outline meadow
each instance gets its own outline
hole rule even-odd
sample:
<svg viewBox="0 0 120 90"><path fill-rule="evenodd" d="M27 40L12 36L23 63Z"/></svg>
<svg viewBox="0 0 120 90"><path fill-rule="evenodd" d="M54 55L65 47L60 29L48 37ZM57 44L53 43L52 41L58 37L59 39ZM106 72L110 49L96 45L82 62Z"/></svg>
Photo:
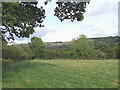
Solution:
<svg viewBox="0 0 120 90"><path fill-rule="evenodd" d="M118 88L118 60L25 60L27 61L22 61L16 62L10 65L9 64L9 69L8 71L3 73L3 82L2 84L3 88Z"/></svg>

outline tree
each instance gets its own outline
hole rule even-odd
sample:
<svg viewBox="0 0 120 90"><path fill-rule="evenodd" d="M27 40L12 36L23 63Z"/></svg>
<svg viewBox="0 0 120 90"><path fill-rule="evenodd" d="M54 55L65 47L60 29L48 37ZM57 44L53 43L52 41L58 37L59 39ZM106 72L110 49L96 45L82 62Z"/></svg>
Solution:
<svg viewBox="0 0 120 90"><path fill-rule="evenodd" d="M114 46L113 48L115 52L115 57L116 59L120 59L120 46Z"/></svg>
<svg viewBox="0 0 120 90"><path fill-rule="evenodd" d="M74 20L81 21L85 18L84 17L83 15L85 11L86 6L86 2L80 2L78 1L74 2L76 1L72 2L73 3L64 0L64 2L57 2L55 3L59 6L57 7L56 7L54 11L55 11L55 14L54 15L58 17L61 21L61 22L66 19L70 19L73 23Z"/></svg>
<svg viewBox="0 0 120 90"><path fill-rule="evenodd" d="M110 58L114 58L115 56L115 52L113 48L111 47L110 46L110 45L104 42L100 42L96 44L95 49L98 50L103 51L101 52L105 53L106 58L105 56L105 58L110 59Z"/></svg>
<svg viewBox="0 0 120 90"><path fill-rule="evenodd" d="M29 46L28 45L23 47L22 47L27 54L28 55L28 59L32 59L35 55L35 53L31 50Z"/></svg>
<svg viewBox="0 0 120 90"><path fill-rule="evenodd" d="M1 28L2 32L2 36L3 40L7 40L8 38L8 40L13 39L14 41L14 36L16 36L20 38L21 37L26 37L28 38L30 34L33 34L34 30L34 28L38 26L41 27L42 27L41 23L43 22L43 19L45 19L45 9L44 11L43 7L38 8L36 5L37 5L37 2L20 2L22 3L14 2L4 2L3 4L2 2L3 9L2 16L3 14L2 19L2 25L3 27Z"/></svg>
<svg viewBox="0 0 120 90"><path fill-rule="evenodd" d="M20 47L10 46L6 46L2 48L2 58L8 59L19 60L24 60L28 59L28 55L24 50L24 49Z"/></svg>
<svg viewBox="0 0 120 90"><path fill-rule="evenodd" d="M20 38L21 37L27 37L27 38L31 35L29 34L33 34L35 30L33 29L36 27L41 27L43 26L42 23L45 18L45 11L42 6L39 8L35 5L37 5L37 2L9 2L6 2L2 3L3 8L2 17L2 28L1 26L2 36L3 41L10 40L14 40L15 35L16 36ZM70 0L70 2L63 1L61 2L57 2L55 3L59 6L55 8L55 14L53 15L57 16L62 22L65 19L71 19L71 21L77 20L78 21L82 21L83 19L83 14L85 11L86 6L86 2L81 2L75 1Z"/></svg>
<svg viewBox="0 0 120 90"><path fill-rule="evenodd" d="M31 43L29 45L32 50L35 54L35 57L40 58L42 58L44 54L45 46L42 40L40 39L42 38L34 37L32 38L31 39Z"/></svg>
<svg viewBox="0 0 120 90"><path fill-rule="evenodd" d="M95 51L95 55L96 53L95 58L98 59L105 59L106 58L106 54L100 50L98 49L96 50Z"/></svg>
<svg viewBox="0 0 120 90"><path fill-rule="evenodd" d="M80 36L72 41L72 45L74 53L74 58L88 59L94 58L94 51L95 53L94 48L94 42L86 37L85 35L80 35Z"/></svg>

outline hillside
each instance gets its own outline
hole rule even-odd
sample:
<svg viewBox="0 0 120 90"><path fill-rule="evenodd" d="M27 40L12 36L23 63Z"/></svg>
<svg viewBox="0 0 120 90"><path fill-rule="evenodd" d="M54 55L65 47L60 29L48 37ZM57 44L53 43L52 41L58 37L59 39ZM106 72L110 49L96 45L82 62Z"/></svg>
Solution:
<svg viewBox="0 0 120 90"><path fill-rule="evenodd" d="M92 40L93 40L95 44L99 42L105 42L109 44L111 46L119 45L120 47L120 41L118 36L113 36L115 37L110 36L108 37L104 37L92 38L88 38ZM70 46L71 42L71 41L67 42L45 42L46 48L46 49L50 49L61 48L68 48Z"/></svg>
<svg viewBox="0 0 120 90"><path fill-rule="evenodd" d="M70 46L71 42L45 42L46 49L51 49L60 48L58 49L63 48L68 48Z"/></svg>
<svg viewBox="0 0 120 90"><path fill-rule="evenodd" d="M105 42L109 44L110 46L114 46L119 45L120 47L120 38L117 36L112 37L114 36L108 36L110 37L104 37L92 38L88 38L92 40L93 40L95 44L99 42ZM64 42L58 41L60 42L44 42L44 43L46 47L46 49L54 49L59 48L57 49L66 48L70 48L71 41ZM28 45L26 44L13 44L16 46L20 46L23 47Z"/></svg>

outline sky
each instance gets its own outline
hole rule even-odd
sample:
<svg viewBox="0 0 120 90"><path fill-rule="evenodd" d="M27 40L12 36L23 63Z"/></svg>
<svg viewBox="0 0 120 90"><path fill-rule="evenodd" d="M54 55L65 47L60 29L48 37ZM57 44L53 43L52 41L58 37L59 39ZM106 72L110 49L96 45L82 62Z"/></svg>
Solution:
<svg viewBox="0 0 120 90"><path fill-rule="evenodd" d="M60 41L64 42L66 41L70 41L74 38L78 37L79 35L84 34L89 38L99 37L114 36L118 36L118 1L120 0L91 0L91 1L87 6L86 11L84 14L84 19L80 22L76 21L72 22L69 20L65 20L62 22L55 16L54 15L54 9L56 6L55 1L50 2L45 6L43 2L43 0L39 0L38 3L38 7L42 6L45 8L46 12L46 18L43 23L44 26L45 24L45 27L39 28L35 28L35 33L31 35L30 34L30 38L19 38L15 37L15 43L28 43L33 36L40 37L43 41L44 42L53 42Z"/></svg>

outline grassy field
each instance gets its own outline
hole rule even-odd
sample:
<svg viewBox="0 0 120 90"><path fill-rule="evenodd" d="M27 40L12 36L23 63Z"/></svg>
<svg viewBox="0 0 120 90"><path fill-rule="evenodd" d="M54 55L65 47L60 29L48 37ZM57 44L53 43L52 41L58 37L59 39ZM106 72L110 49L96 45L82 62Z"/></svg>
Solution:
<svg viewBox="0 0 120 90"><path fill-rule="evenodd" d="M117 88L118 86L118 61L116 60L28 60L30 61L25 61L13 63L9 68L9 69L10 70L5 73L3 73L3 88Z"/></svg>

